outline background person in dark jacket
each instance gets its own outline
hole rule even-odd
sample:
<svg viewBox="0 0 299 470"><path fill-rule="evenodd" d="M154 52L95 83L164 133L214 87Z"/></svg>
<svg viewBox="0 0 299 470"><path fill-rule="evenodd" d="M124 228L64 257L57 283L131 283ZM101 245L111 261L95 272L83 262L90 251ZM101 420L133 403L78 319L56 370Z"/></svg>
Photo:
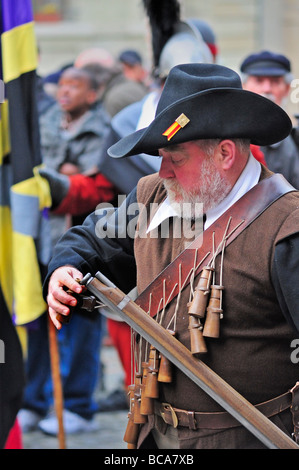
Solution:
<svg viewBox="0 0 299 470"><path fill-rule="evenodd" d="M270 99L278 105L284 108L288 99L292 77L291 70L291 64L288 58L280 54L269 51L263 51L258 53L252 54L245 58L240 67L244 89L257 93ZM275 172L283 174L288 181L297 189L299 189L299 148L296 144L291 135L274 145L262 146L261 150L264 154L267 165L269 169Z"/></svg>

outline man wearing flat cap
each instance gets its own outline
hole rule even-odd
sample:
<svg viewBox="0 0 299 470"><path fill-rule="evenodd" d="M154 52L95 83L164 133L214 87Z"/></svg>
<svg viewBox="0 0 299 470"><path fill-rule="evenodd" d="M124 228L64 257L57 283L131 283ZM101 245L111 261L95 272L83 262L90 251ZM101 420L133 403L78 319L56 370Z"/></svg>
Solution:
<svg viewBox="0 0 299 470"><path fill-rule="evenodd" d="M284 107L288 98L292 79L291 64L288 58L283 55L269 51L263 51L261 52L252 54L245 58L240 67L244 89L260 94L270 99L280 106ZM274 144L261 147L261 149L264 154L268 168L274 172L283 174L285 177L294 187L299 188L299 150L291 135L286 138Z"/></svg>
<svg viewBox="0 0 299 470"><path fill-rule="evenodd" d="M121 63L124 75L130 80L136 81L144 85L145 90L148 90L147 82L149 82L148 78L148 74L146 70L143 65L141 55L137 51L128 49L130 50L124 50L119 56L119 62Z"/></svg>
<svg viewBox="0 0 299 470"><path fill-rule="evenodd" d="M159 173L142 178L121 207L114 212L105 210L91 214L81 226L74 227L65 234L56 247L44 288L48 303L50 317L58 329L62 326L57 314L68 315L75 297L65 291L65 287L79 294L83 289L78 280L88 273L94 275L99 271L127 294L135 278L139 296L135 302L163 326L173 331L177 339L251 403L256 406L284 432L299 438L297 420L292 421L291 404L298 375L298 366L292 354L299 327L299 290L295 288L299 274L299 194L283 177L272 173L252 157L249 145L271 145L286 138L291 129L291 122L284 110L268 99L243 89L239 75L228 68L214 64L186 64L176 66L170 71L157 108L155 118L149 126L123 138L109 149L110 157L118 159L144 152L162 160ZM220 406L219 402L199 387L176 365L169 383L158 379L158 395L149 395L152 407L143 418L135 444L127 438L130 448L174 448L178 449L263 448L268 446ZM136 361L136 373L154 352L149 346L137 351L141 355ZM195 299L202 293L206 301L204 308L195 307ZM148 370L147 380L158 372L157 363ZM199 335L201 345L195 346L193 334ZM193 227L197 236L190 237Z"/></svg>

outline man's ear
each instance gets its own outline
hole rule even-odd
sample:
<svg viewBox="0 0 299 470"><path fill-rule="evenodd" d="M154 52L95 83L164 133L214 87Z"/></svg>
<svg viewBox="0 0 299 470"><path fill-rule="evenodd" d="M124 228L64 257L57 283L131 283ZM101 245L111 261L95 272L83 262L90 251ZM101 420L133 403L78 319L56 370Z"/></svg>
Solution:
<svg viewBox="0 0 299 470"><path fill-rule="evenodd" d="M229 170L233 165L235 161L236 155L236 146L234 142L231 140L227 139L221 141L218 146L218 156L219 162L223 170Z"/></svg>
<svg viewBox="0 0 299 470"><path fill-rule="evenodd" d="M285 92L284 96L285 98L289 96L290 91L291 87L291 84L289 83L286 84Z"/></svg>

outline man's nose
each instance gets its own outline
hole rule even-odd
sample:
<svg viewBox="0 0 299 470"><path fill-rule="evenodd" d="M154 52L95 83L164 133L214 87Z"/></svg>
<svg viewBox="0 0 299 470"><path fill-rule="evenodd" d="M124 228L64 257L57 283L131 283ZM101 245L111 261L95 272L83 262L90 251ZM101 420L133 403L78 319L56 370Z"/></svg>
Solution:
<svg viewBox="0 0 299 470"><path fill-rule="evenodd" d="M159 173L160 178L164 179L167 178L171 178L175 176L175 175L172 168L172 164L169 156L164 156L162 157L161 166L159 172Z"/></svg>
<svg viewBox="0 0 299 470"><path fill-rule="evenodd" d="M264 93L268 93L269 95L272 91L272 83L270 79L266 78L265 78L262 83L262 92Z"/></svg>

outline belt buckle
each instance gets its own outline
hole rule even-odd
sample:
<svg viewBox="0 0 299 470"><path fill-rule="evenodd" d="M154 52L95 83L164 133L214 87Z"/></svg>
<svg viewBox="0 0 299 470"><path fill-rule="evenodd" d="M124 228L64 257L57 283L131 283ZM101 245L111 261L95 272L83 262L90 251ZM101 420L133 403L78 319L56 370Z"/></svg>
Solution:
<svg viewBox="0 0 299 470"><path fill-rule="evenodd" d="M176 414L173 408L170 404L166 403L163 403L161 404L165 411L170 411L171 416L172 420L172 426L175 428L177 428L178 424L178 419ZM166 422L165 417L165 413L162 408L161 410L160 408L160 413L163 420Z"/></svg>

